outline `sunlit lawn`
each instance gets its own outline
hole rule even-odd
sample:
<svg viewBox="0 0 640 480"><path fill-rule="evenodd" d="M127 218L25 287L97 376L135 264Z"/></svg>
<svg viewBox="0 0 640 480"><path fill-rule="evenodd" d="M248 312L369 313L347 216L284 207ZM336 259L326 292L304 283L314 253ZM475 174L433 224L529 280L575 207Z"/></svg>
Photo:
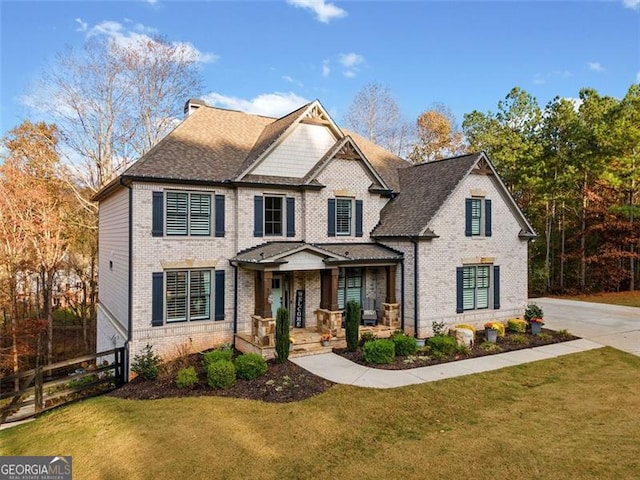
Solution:
<svg viewBox="0 0 640 480"><path fill-rule="evenodd" d="M566 299L608 304L612 304L625 306L640 307L640 291L625 292L616 292L602 293L587 295L569 296L561 297Z"/></svg>
<svg viewBox="0 0 640 480"><path fill-rule="evenodd" d="M234 478L431 479L568 479L638 478L640 433L640 358L610 348L606 348L491 372L392 390L366 389L337 385L324 394L297 404L267 404L255 401L211 397L134 401L103 397L85 401L53 412L33 422L0 432L0 453L7 455L73 455L74 479L183 479Z"/></svg>

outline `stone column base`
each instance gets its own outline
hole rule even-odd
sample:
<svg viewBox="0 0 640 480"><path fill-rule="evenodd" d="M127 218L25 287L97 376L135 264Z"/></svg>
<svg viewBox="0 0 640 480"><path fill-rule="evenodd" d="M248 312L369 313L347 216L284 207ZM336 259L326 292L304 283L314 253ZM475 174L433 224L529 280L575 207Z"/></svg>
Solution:
<svg viewBox="0 0 640 480"><path fill-rule="evenodd" d="M400 320L400 303L383 303L383 316L382 323L386 326L396 329L401 329Z"/></svg>
<svg viewBox="0 0 640 480"><path fill-rule="evenodd" d="M275 335L276 323L274 318L270 317L264 318L257 315L252 315L252 335L255 344L262 347L275 347Z"/></svg>
<svg viewBox="0 0 640 480"><path fill-rule="evenodd" d="M341 338L345 336L345 331L342 327L342 311L332 311L324 309L319 309L315 311L317 326L317 331L320 333L328 333L333 337Z"/></svg>

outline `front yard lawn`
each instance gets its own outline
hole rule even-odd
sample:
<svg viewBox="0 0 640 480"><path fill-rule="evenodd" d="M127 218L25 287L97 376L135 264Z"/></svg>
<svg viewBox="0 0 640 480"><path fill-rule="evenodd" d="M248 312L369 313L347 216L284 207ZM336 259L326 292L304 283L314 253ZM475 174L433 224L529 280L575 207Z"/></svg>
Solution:
<svg viewBox="0 0 640 480"><path fill-rule="evenodd" d="M302 402L278 404L208 396L140 401L103 396L61 408L32 422L0 432L0 452L4 455L73 455L74 479L202 479L219 478L292 479L307 478L482 479L637 478L639 463L637 452L640 439L639 357L609 348L605 348L485 373L395 389L379 390L340 385Z"/></svg>

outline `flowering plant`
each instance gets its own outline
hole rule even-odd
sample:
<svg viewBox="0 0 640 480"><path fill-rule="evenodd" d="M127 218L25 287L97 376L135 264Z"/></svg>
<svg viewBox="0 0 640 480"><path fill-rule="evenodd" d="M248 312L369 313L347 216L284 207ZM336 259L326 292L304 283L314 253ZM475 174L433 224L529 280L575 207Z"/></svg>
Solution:
<svg viewBox="0 0 640 480"><path fill-rule="evenodd" d="M489 322L484 325L485 330L486 329L497 330L499 330L499 328L496 323L493 322Z"/></svg>
<svg viewBox="0 0 640 480"><path fill-rule="evenodd" d="M320 340L323 342L332 340L331 339L331 337L330 333L326 332L327 333L323 333Z"/></svg>
<svg viewBox="0 0 640 480"><path fill-rule="evenodd" d="M544 324L544 321L542 317L534 317L534 318L529 319L530 323L535 323Z"/></svg>

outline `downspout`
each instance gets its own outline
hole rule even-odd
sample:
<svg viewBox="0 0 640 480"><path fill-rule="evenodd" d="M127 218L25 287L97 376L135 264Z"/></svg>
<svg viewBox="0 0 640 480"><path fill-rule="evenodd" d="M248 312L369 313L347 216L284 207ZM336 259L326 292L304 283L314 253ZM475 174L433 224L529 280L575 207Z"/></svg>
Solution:
<svg viewBox="0 0 640 480"><path fill-rule="evenodd" d="M238 332L238 268L236 264L231 263L234 269L234 306L233 329L233 345L235 349L236 343L236 336Z"/></svg>
<svg viewBox="0 0 640 480"><path fill-rule="evenodd" d="M417 339L418 333L418 328L419 298L419 272L418 263L419 255L418 242L416 237L411 237L410 235L409 240L414 244L414 311L414 335Z"/></svg>
<svg viewBox="0 0 640 480"><path fill-rule="evenodd" d="M125 349L124 362L125 382L128 382L129 378L130 352L130 342L132 338L132 296L133 288L132 284L133 278L133 247L132 243L133 237L133 191L132 187L124 182L122 177L120 177L120 184L129 190L129 207L128 244L128 319L127 338L124 345Z"/></svg>
<svg viewBox="0 0 640 480"><path fill-rule="evenodd" d="M405 324L405 280L404 255L400 263L401 271L401 291L400 298L402 299L401 306L401 328L404 332Z"/></svg>

